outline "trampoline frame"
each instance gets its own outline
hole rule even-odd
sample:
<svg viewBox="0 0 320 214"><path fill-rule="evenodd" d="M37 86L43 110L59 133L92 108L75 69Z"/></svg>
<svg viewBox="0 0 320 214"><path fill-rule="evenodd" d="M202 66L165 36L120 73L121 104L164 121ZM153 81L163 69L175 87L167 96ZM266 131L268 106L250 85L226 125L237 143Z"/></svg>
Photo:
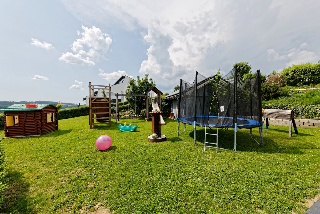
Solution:
<svg viewBox="0 0 320 214"><path fill-rule="evenodd" d="M241 125L237 124L237 127L240 128L252 128L259 127L260 125L259 121L251 119L243 118L238 117L237 120L244 121L248 121L248 124ZM232 128L236 127L234 125L230 125L226 124L222 125L209 124L207 125L203 123L200 123L196 122L196 125L201 127L204 126L216 128ZM194 118L193 116L188 116L190 117L185 117L180 119L179 121L183 123L191 125L195 123L190 121L187 119ZM223 117L213 116L209 116L209 118L225 118L232 119L233 121L233 117ZM196 116L196 118L207 117L208 119L208 116Z"/></svg>

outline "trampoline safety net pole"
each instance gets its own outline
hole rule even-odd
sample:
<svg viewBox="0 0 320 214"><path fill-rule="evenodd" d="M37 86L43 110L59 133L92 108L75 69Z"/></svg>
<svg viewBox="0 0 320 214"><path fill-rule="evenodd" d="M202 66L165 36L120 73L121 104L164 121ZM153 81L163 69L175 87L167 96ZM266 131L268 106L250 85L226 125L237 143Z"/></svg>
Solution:
<svg viewBox="0 0 320 214"><path fill-rule="evenodd" d="M262 115L263 117L262 108L262 103L261 86L261 75L260 70L261 69L257 70L258 82L258 95L259 107L258 105L259 111L259 121L260 125L259 129L260 135L260 145L263 145L263 136L262 132L263 126Z"/></svg>
<svg viewBox="0 0 320 214"><path fill-rule="evenodd" d="M234 121L234 151L236 151L236 140L237 124L237 69L235 66L234 77L234 119L233 117Z"/></svg>
<svg viewBox="0 0 320 214"><path fill-rule="evenodd" d="M178 128L177 132L177 136L179 136L179 128L180 124L179 120L181 115L180 109L181 105L181 99L182 85L182 79L180 79L180 87L179 94L178 109L178 113L177 118L178 126L177 130Z"/></svg>
<svg viewBox="0 0 320 214"><path fill-rule="evenodd" d="M194 112L194 145L196 145L196 115L197 111L196 113L197 105L197 79L198 73L196 70L195 81L194 85L195 89L195 93L194 104L195 107Z"/></svg>

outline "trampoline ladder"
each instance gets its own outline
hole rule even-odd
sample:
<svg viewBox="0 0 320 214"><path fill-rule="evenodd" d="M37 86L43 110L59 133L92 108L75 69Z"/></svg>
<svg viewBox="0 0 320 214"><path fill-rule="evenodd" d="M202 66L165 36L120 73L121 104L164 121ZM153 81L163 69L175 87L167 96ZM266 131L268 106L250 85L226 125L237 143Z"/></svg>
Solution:
<svg viewBox="0 0 320 214"><path fill-rule="evenodd" d="M216 133L216 134L207 133L207 129L206 129L207 127L205 126L205 132L204 147L204 151L206 151L206 147L211 147L216 148L216 152L218 152L219 147L218 146L218 127ZM208 135L216 136L216 140L215 144L214 142L207 142L207 135Z"/></svg>

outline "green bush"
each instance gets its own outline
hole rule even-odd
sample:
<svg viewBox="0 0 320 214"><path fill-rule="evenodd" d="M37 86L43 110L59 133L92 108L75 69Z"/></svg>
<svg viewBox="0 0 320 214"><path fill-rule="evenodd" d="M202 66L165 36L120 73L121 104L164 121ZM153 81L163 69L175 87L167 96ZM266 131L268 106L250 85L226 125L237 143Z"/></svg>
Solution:
<svg viewBox="0 0 320 214"><path fill-rule="evenodd" d="M76 108L72 108L59 110L59 114L58 116L59 120L64 119L72 118L82 116L89 115L89 107L87 106L83 106Z"/></svg>
<svg viewBox="0 0 320 214"><path fill-rule="evenodd" d="M320 118L320 105L305 105L301 104L297 105L288 104L280 103L265 103L262 105L264 109L276 109L289 110L293 110L294 112L294 117L297 118Z"/></svg>
<svg viewBox="0 0 320 214"><path fill-rule="evenodd" d="M119 104L119 112L123 110L127 110L130 109L129 104L124 104L126 105L122 105L120 106ZM112 109L111 107L112 113L116 113L116 107L112 107Z"/></svg>
<svg viewBox="0 0 320 214"><path fill-rule="evenodd" d="M128 101L123 101L125 102L118 102L119 107L120 106L129 104L128 103ZM116 107L116 103L111 103L111 107Z"/></svg>
<svg viewBox="0 0 320 214"><path fill-rule="evenodd" d="M0 130L4 129L4 117L3 113L0 113Z"/></svg>
<svg viewBox="0 0 320 214"><path fill-rule="evenodd" d="M320 63L316 64L306 63L307 64L294 65L290 67L286 68L281 72L280 77L283 78L287 85L292 86L313 85L319 84L320 82Z"/></svg>
<svg viewBox="0 0 320 214"><path fill-rule="evenodd" d="M270 84L266 83L262 83L261 86L262 100L268 100L275 99L281 97L290 95L289 94L289 89L286 87L280 87L280 85L275 83Z"/></svg>
<svg viewBox="0 0 320 214"><path fill-rule="evenodd" d="M5 157L1 140L0 138L0 208L2 207L4 199L4 192L6 187L5 176Z"/></svg>

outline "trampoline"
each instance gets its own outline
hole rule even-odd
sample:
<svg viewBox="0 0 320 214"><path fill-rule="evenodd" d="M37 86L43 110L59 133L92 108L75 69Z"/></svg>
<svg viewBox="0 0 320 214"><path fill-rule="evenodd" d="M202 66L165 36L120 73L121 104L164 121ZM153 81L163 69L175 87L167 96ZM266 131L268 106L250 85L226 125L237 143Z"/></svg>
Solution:
<svg viewBox="0 0 320 214"><path fill-rule="evenodd" d="M218 152L218 129L223 128L234 128L234 149L236 152L236 137L237 129L250 129L250 135L252 139L256 141L259 145L263 145L262 130L262 110L261 87L261 77L260 70L257 70L256 74L251 74L251 76L245 79L241 75L238 79L238 74L237 67L234 67L228 74L223 77L219 74L208 77L203 76L196 71L195 80L191 83L180 79L180 84L178 108L178 126L177 133L179 137L180 132L179 123L194 125L194 144L197 145L196 140L196 126L200 126L205 127L205 131L204 150L207 145L216 146ZM260 140L258 141L253 138L252 129L259 127ZM207 142L206 135L212 135L216 136L216 142ZM212 133L206 132L207 128L216 129L216 134ZM184 131L186 130L186 126L184 126Z"/></svg>
<svg viewBox="0 0 320 214"><path fill-rule="evenodd" d="M233 121L233 117L229 117L207 116L197 116L196 119L196 125L199 126L206 126L214 128L234 128ZM237 117L237 128L252 128L259 127L261 126L260 122L256 120L243 118ZM194 123L194 118L195 117L191 116L189 117L185 117L180 119L180 123L181 122L185 124L193 125ZM203 123L204 119L208 123Z"/></svg>

